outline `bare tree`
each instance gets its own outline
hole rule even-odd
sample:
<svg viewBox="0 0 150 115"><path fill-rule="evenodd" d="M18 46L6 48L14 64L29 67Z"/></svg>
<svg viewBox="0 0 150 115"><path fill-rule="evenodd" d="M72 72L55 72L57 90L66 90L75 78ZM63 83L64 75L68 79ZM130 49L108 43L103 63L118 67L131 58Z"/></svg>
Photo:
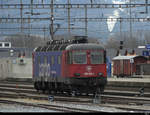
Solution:
<svg viewBox="0 0 150 115"><path fill-rule="evenodd" d="M17 34L15 35L9 36L5 38L5 41L7 41L11 42L12 46L15 47L30 48L34 48L38 46L44 45L47 40L44 41L43 39L45 39L43 37L30 35L21 34Z"/></svg>
<svg viewBox="0 0 150 115"><path fill-rule="evenodd" d="M150 32L148 30L146 33L145 31L144 38L144 43L146 44L150 44Z"/></svg>

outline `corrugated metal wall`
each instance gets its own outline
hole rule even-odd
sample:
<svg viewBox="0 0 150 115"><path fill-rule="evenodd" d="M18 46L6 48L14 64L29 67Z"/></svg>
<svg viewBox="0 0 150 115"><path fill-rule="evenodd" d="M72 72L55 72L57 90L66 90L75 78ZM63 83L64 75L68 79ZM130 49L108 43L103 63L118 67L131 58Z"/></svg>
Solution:
<svg viewBox="0 0 150 115"><path fill-rule="evenodd" d="M23 58L24 62L22 64L21 58L1 58L0 61L0 80L2 80L8 78L32 78L32 58Z"/></svg>

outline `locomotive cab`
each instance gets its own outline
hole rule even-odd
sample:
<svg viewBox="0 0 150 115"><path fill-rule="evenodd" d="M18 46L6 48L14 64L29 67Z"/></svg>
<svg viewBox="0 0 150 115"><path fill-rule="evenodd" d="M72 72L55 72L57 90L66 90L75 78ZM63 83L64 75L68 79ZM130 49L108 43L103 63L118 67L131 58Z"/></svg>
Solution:
<svg viewBox="0 0 150 115"><path fill-rule="evenodd" d="M105 57L106 59L106 53L104 49L98 45L92 44L72 44L65 49L67 50L65 53L65 60L63 64L62 65L64 69L62 75L64 77L65 77L69 78L70 84L73 86L71 87L75 87L78 89L82 90L82 92L84 91L88 92L85 90L85 86L89 91L94 91L97 87L101 87L101 89L102 93L107 82L106 67L106 62Z"/></svg>

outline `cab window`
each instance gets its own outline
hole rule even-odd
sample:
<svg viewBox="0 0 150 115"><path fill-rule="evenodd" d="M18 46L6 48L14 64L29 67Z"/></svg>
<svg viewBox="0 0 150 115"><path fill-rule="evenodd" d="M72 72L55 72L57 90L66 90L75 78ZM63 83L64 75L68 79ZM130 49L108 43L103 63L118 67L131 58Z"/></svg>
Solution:
<svg viewBox="0 0 150 115"><path fill-rule="evenodd" d="M87 60L86 53L85 51L74 51L73 54L73 63L76 64L87 64Z"/></svg>
<svg viewBox="0 0 150 115"><path fill-rule="evenodd" d="M90 53L91 57L90 55L91 59L91 64L103 64L104 63L104 59L103 52L93 51Z"/></svg>

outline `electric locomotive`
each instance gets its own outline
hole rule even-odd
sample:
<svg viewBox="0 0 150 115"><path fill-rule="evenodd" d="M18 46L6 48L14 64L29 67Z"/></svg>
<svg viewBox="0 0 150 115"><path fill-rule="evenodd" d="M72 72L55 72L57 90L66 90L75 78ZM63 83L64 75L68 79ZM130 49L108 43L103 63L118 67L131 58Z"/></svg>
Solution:
<svg viewBox="0 0 150 115"><path fill-rule="evenodd" d="M76 37L75 39L71 40L52 40L47 42L47 45L43 46L40 46L34 49L33 56L32 55L33 61L33 77L34 85L35 89L45 91L45 90L59 92L66 92L70 93L74 91L74 92L83 93L102 93L104 90L104 88L107 83L106 61L106 52L102 45L95 43L88 43L88 39L84 37Z"/></svg>

